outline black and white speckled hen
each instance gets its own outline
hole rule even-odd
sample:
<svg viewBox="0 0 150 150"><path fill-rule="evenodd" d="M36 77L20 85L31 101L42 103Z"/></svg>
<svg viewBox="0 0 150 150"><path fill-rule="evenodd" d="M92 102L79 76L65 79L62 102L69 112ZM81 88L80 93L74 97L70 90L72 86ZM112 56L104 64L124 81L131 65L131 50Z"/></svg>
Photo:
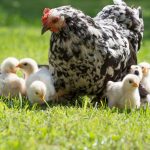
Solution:
<svg viewBox="0 0 150 150"><path fill-rule="evenodd" d="M136 64L137 62L136 52L139 50L141 41L143 36L143 29L144 31L143 21L140 8L134 8L128 7L122 0L114 1L114 5L107 5L94 19L86 15L81 11L71 7L72 6L64 6L52 9L46 8L44 10L42 20L43 25L42 34L48 30L52 31L50 42L49 60L50 68L54 70L54 78L56 90L59 95L66 93L72 93L76 92L84 94L104 96L105 92L106 86L107 81L111 80L115 81L121 79L127 74L128 70L132 64Z"/></svg>

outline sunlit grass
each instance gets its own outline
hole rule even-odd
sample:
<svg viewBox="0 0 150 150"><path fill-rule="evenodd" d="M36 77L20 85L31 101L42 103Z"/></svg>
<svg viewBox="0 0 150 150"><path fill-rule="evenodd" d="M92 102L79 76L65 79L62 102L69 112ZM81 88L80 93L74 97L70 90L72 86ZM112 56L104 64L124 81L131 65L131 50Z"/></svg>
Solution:
<svg viewBox="0 0 150 150"><path fill-rule="evenodd" d="M2 149L9 149L11 146L11 149L43 149L80 149L107 149L111 148L116 149L147 149L150 145L149 143L150 139L149 120L150 110L136 110L129 113L125 111L120 113L116 110L111 110L107 108L100 107L102 108L87 107L86 103L83 107L72 106L74 107L60 106L59 105L43 110L35 106L29 108L27 102L22 109L19 108L19 104L15 103L16 108L8 108L8 103L4 103L0 102L0 114L1 122L0 127L1 131L0 134L0 144Z"/></svg>
<svg viewBox="0 0 150 150"><path fill-rule="evenodd" d="M138 60L139 62L144 61L146 61L150 63L150 46L149 42L150 44L150 39L148 40L149 39L144 39L144 40L141 47L140 51L138 53Z"/></svg>
<svg viewBox="0 0 150 150"><path fill-rule="evenodd" d="M47 63L48 61L48 52L49 46L50 32L46 34L43 36L41 36L41 33L40 28L34 27L28 27L25 26L21 27L1 27L0 32L0 38L1 36L0 45L0 49L1 53L0 58L1 61L5 58L9 56L13 56L19 58L25 57L29 57L33 58L40 63Z"/></svg>

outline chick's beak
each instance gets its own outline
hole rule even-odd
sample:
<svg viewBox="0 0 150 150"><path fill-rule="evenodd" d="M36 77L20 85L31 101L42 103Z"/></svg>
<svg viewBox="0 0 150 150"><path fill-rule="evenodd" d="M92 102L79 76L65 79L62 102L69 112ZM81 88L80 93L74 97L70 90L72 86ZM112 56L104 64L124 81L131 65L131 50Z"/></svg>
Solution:
<svg viewBox="0 0 150 150"><path fill-rule="evenodd" d="M39 96L42 101L45 101L45 96L43 95L41 95Z"/></svg>
<svg viewBox="0 0 150 150"><path fill-rule="evenodd" d="M135 82L133 82L132 85L134 87L139 87L139 84Z"/></svg>
<svg viewBox="0 0 150 150"><path fill-rule="evenodd" d="M43 27L41 31L41 35L42 35L48 30L50 29L48 27L43 25Z"/></svg>
<svg viewBox="0 0 150 150"><path fill-rule="evenodd" d="M20 68L21 68L21 64L19 64L15 67Z"/></svg>
<svg viewBox="0 0 150 150"><path fill-rule="evenodd" d="M147 68L143 68L142 71L144 75L146 75L148 71L148 69Z"/></svg>

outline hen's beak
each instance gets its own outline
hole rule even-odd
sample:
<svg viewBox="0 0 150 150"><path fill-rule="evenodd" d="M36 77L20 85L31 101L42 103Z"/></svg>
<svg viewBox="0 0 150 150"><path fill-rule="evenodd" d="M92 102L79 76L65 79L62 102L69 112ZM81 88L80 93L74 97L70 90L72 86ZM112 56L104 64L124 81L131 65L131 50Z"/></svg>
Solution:
<svg viewBox="0 0 150 150"><path fill-rule="evenodd" d="M48 30L50 29L45 26L44 25L41 31L41 35L42 35Z"/></svg>
<svg viewBox="0 0 150 150"><path fill-rule="evenodd" d="M132 84L133 87L139 87L139 84L134 82Z"/></svg>

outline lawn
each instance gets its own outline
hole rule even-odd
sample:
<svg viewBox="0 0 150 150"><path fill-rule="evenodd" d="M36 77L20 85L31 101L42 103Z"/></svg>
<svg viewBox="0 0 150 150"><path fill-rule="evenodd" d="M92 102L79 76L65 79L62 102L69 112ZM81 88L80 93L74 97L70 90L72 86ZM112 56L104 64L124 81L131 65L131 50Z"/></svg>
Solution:
<svg viewBox="0 0 150 150"><path fill-rule="evenodd" d="M51 104L50 108L40 107L35 105L31 106L26 100L21 105L21 100L15 99L11 102L10 100L0 99L0 150L12 150L24 150L28 149L35 150L43 150L82 149L126 149L150 149L150 110L148 109L144 110L142 109L129 112L126 110L122 112L114 109L112 110L105 106L100 107L96 105L94 106L89 102L89 98L85 96L78 99L75 105L69 104L65 105L59 104ZM14 56L18 58L31 57L41 64L46 64L48 61L48 53L50 32L48 32L42 36L40 35L41 31L40 19L43 8L47 6L51 7L58 6L65 4L70 4L85 11L87 13L92 16L100 9L111 1L109 0L107 2L95 0L91 2L90 0L86 1L61 0L53 2L52 0L37 0L30 1L16 0L12 1L8 0L1 0L0 13L1 22L0 23L0 61L9 56ZM147 0L139 1L141 0L134 1L130 4L142 5L144 9L145 29L145 33L143 43L141 49L138 54L138 62L145 61L143 60L150 62L150 52L149 54L150 46L150 37L149 26L150 12L149 10L150 4Z"/></svg>

